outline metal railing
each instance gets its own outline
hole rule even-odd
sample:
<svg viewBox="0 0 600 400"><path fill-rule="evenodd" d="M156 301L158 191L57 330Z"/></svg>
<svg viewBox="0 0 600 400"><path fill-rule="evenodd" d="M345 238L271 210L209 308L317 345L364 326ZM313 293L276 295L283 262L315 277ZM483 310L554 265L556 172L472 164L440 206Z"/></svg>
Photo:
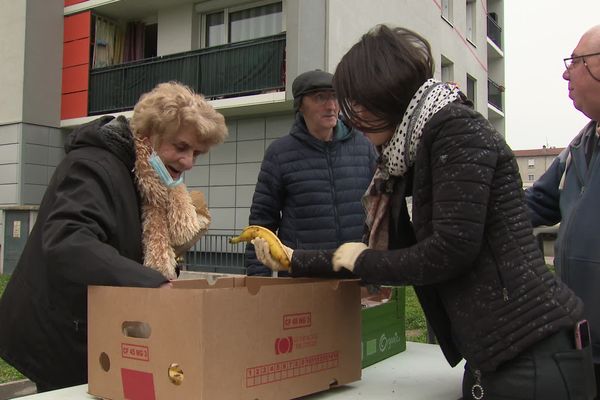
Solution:
<svg viewBox="0 0 600 400"><path fill-rule="evenodd" d="M209 234L202 237L185 255L184 267L186 270L193 271L241 274L246 274L245 261L245 249L246 243L230 244L229 239L235 235L221 235Z"/></svg>
<svg viewBox="0 0 600 400"><path fill-rule="evenodd" d="M499 85L490 79L488 79L488 103L492 105L499 110L503 112L503 107L502 94L504 90L503 86Z"/></svg>
<svg viewBox="0 0 600 400"><path fill-rule="evenodd" d="M493 18L488 15L487 18L487 35L498 47L498 48L502 49L501 43L502 29Z"/></svg>
<svg viewBox="0 0 600 400"><path fill-rule="evenodd" d="M89 115L109 113L132 109L142 93L149 91L159 83L171 80L176 80L191 87L208 98L222 98L285 90L285 53L286 37L284 33L278 35L170 55L151 58L108 67L91 70L89 88Z"/></svg>

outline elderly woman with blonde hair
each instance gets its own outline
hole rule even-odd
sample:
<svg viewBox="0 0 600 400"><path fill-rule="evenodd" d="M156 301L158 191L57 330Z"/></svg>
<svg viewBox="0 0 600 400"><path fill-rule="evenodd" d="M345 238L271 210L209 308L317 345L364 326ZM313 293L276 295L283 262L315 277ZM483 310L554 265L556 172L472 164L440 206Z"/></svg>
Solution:
<svg viewBox="0 0 600 400"><path fill-rule="evenodd" d="M70 134L65 145L67 155L57 167L40 205L38 217L16 268L0 302L0 356L37 384L39 392L85 383L87 379L87 285L127 286L157 288L171 285L169 281L177 277L176 257L192 245L209 228L210 216L202 194L198 192L190 194L182 182L183 173L193 167L196 159L224 140L228 132L224 119L202 96L176 81L161 84L141 97L134 109L131 121L123 117L104 116L80 127Z"/></svg>

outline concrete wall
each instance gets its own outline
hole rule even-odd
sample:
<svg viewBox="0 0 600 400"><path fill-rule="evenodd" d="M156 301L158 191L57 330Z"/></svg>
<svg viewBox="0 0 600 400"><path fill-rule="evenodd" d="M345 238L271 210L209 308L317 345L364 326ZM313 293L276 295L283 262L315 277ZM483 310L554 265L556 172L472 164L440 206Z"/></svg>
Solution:
<svg viewBox="0 0 600 400"><path fill-rule="evenodd" d="M331 55L330 42L327 37L328 9L330 2L319 0L288 0L286 4L285 26L287 30L286 41L286 68L287 82L286 86L287 98L292 98L291 92L291 85L295 77L308 70L321 69L333 73L335 65L328 62Z"/></svg>
<svg viewBox="0 0 600 400"><path fill-rule="evenodd" d="M0 42L0 49L2 49L2 62L0 62L0 86L2 90L0 94L0 125L12 124L22 121L23 113L23 89L25 54L25 34L27 1L0 0ZM3 162L0 157L0 165Z"/></svg>
<svg viewBox="0 0 600 400"><path fill-rule="evenodd" d="M189 51L197 47L197 43L198 35L197 31L198 27L198 19L195 13L193 4L185 4L176 7L160 10L158 14L158 33L157 56Z"/></svg>
<svg viewBox="0 0 600 400"><path fill-rule="evenodd" d="M0 0L0 46L3 56L0 66L0 84L3 89L0 93L0 206L9 205L38 204L54 166L61 157L56 148L63 139L58 128L60 121L60 104L63 24L63 6L61 2L49 2L45 0L24 0L18 1Z"/></svg>
<svg viewBox="0 0 600 400"><path fill-rule="evenodd" d="M360 36L376 25L382 23L404 27L417 32L430 42L435 62L435 78L441 79L441 56L443 55L454 63L454 80L466 92L466 74L472 75L477 81L476 94L477 101L476 109L487 117L487 25L486 15L480 2L476 2L476 36L471 44L466 39L466 9L464 1L454 1L452 13L453 17L449 24L441 18L441 10L434 1L390 0L379 0L375 2L366 2L362 0L329 0L328 5L328 27L327 38L328 46L328 70L334 71L336 65L349 48L360 39Z"/></svg>
<svg viewBox="0 0 600 400"><path fill-rule="evenodd" d="M23 92L23 122L38 125L56 127L60 126L60 107L61 89L63 37L63 1L31 0L26 0L27 6ZM25 2L21 0L14 3Z"/></svg>

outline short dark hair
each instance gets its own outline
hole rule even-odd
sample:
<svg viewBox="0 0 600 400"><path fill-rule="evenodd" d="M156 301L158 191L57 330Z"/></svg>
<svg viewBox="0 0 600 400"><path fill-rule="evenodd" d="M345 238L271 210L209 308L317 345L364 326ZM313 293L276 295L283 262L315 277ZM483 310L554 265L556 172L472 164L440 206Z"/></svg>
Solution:
<svg viewBox="0 0 600 400"><path fill-rule="evenodd" d="M427 80L433 77L434 67L430 44L420 35L410 30L398 27L394 28L382 24L374 27L368 32L343 56L336 69L333 80L333 86L336 91L341 111L348 121L358 129L365 130L361 123L362 119L353 112L351 105L356 104L363 106L381 121L366 130L376 132L395 128L401 121L411 99L421 85Z"/></svg>

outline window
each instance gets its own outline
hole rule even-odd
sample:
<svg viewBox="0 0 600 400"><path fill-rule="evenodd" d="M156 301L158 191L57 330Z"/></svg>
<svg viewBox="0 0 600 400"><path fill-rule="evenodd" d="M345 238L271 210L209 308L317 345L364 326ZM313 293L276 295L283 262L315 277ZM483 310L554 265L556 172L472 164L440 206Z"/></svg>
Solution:
<svg viewBox="0 0 600 400"><path fill-rule="evenodd" d="M528 181L534 181L535 179L534 174L528 174Z"/></svg>
<svg viewBox="0 0 600 400"><path fill-rule="evenodd" d="M475 0L466 0L466 37L473 45L476 37L476 14L475 7L476 9L476 4Z"/></svg>
<svg viewBox="0 0 600 400"><path fill-rule="evenodd" d="M157 56L158 29L158 23L149 24L145 25L144 34L144 58L149 58Z"/></svg>
<svg viewBox="0 0 600 400"><path fill-rule="evenodd" d="M452 0L442 0L441 3L441 15L446 21L451 22L452 22Z"/></svg>
<svg viewBox="0 0 600 400"><path fill-rule="evenodd" d="M469 100L470 99L475 105L476 103L476 79L471 76L467 74L467 92L466 94Z"/></svg>
<svg viewBox="0 0 600 400"><path fill-rule="evenodd" d="M528 159L528 168L535 168L535 159Z"/></svg>
<svg viewBox="0 0 600 400"><path fill-rule="evenodd" d="M204 35L203 42L205 47L213 46L258 38L277 34L283 31L283 21L282 2L278 2L243 9L235 8L231 8L204 15Z"/></svg>
<svg viewBox="0 0 600 400"><path fill-rule="evenodd" d="M443 55L441 57L441 81L444 82L452 82L454 81L454 77L453 62L451 61Z"/></svg>
<svg viewBox="0 0 600 400"><path fill-rule="evenodd" d="M226 32L224 21L224 12L220 12L218 13L210 14L206 16L205 46L208 47L214 46L227 43Z"/></svg>

